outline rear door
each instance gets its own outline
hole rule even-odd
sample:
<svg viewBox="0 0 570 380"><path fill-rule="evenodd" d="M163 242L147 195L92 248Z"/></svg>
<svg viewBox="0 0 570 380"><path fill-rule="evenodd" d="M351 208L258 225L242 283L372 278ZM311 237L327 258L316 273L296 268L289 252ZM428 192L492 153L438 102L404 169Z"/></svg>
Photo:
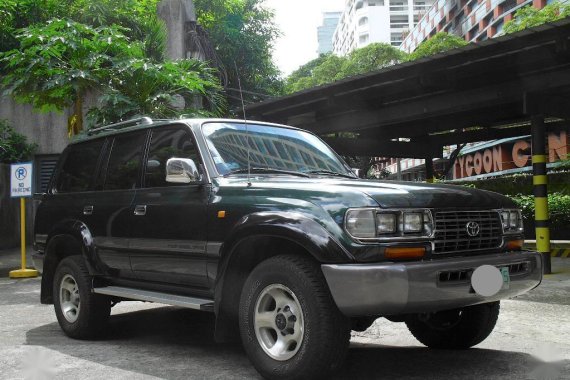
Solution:
<svg viewBox="0 0 570 380"><path fill-rule="evenodd" d="M171 125L152 129L151 134L142 187L137 193L134 202L135 212L132 218L130 247L132 269L139 278L149 281L189 286L206 291L208 284L206 272L206 208L211 187L206 183L196 184L166 183L166 161L170 158L190 158L199 166L202 162L192 134L187 125Z"/></svg>
<svg viewBox="0 0 570 380"><path fill-rule="evenodd" d="M90 197L83 199L83 211L92 231L97 251L98 258L112 276L127 278L133 277L128 250L128 242L130 230L130 218L133 213L133 203L137 187L141 183L143 153L145 148L148 130L144 130L108 137L106 154L103 160L101 170L95 186L95 190Z"/></svg>

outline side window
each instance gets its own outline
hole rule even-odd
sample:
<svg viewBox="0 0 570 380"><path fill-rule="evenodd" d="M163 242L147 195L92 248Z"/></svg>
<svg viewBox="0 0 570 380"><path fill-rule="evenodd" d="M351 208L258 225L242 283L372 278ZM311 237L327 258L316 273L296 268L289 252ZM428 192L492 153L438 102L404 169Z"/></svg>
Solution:
<svg viewBox="0 0 570 380"><path fill-rule="evenodd" d="M69 192L80 192L89 190L91 184L96 171L99 157L104 143L104 139L97 140L73 145L68 148L60 171L57 176L56 188L58 192L64 193Z"/></svg>
<svg viewBox="0 0 570 380"><path fill-rule="evenodd" d="M146 138L147 131L132 133L116 136L113 143L107 167L104 189L107 190L132 189L136 186L140 171L141 158Z"/></svg>
<svg viewBox="0 0 570 380"><path fill-rule="evenodd" d="M194 160L197 166L200 162L199 155L190 132L184 127L165 127L158 129L153 129L146 168L145 177L145 187L179 186L180 184L166 183L166 163L169 158L177 157L178 158L188 158Z"/></svg>

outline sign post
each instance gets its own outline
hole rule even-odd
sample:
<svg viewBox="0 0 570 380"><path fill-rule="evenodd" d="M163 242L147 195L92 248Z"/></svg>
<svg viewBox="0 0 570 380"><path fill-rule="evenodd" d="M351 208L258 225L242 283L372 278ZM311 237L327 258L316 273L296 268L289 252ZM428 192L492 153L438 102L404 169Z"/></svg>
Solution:
<svg viewBox="0 0 570 380"><path fill-rule="evenodd" d="M20 198L20 224L21 246L21 267L20 269L9 271L9 278L23 278L38 277L38 272L34 269L30 269L26 268L26 210L25 206L27 197L32 197L32 180L33 164L28 162L29 163L17 163L11 165L11 197L16 198Z"/></svg>

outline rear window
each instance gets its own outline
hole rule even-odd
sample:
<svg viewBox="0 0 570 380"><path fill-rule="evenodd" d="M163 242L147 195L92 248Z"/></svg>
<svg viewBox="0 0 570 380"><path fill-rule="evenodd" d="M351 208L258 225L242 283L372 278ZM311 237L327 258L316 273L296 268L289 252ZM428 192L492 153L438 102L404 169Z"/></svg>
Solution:
<svg viewBox="0 0 570 380"><path fill-rule="evenodd" d="M58 192L80 192L89 190L96 170L100 154L105 140L102 139L74 145L68 147L67 152L64 156L64 162L57 177L56 188Z"/></svg>

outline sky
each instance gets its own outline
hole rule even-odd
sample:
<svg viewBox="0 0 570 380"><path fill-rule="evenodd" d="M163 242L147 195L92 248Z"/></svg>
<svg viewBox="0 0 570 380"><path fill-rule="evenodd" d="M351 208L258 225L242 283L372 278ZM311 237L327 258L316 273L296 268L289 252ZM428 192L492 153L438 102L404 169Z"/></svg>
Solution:
<svg viewBox="0 0 570 380"><path fill-rule="evenodd" d="M317 27L322 24L322 13L326 11L342 11L345 0L265 0L266 7L274 10L275 14L275 22L282 34L280 38L276 41L273 55L274 61L285 77L300 66L317 57Z"/></svg>

